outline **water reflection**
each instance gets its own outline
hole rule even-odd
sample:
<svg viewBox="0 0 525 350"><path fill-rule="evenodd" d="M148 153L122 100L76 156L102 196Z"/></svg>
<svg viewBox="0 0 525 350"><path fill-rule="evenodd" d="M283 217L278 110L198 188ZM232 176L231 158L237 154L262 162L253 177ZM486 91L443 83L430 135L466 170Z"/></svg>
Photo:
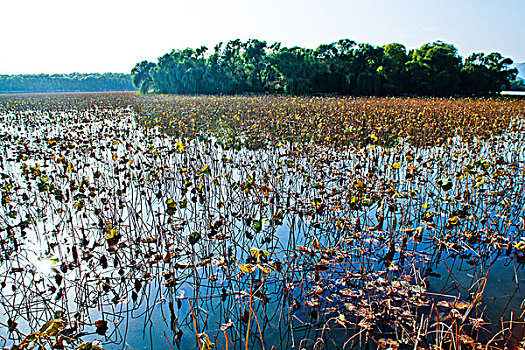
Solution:
<svg viewBox="0 0 525 350"><path fill-rule="evenodd" d="M73 348L97 340L107 349L196 348L310 348L351 348L369 345L394 347L487 343L502 347L509 341L509 331L501 332L501 320L521 320L521 310L524 248L518 244L523 230L523 134L512 133L486 141L453 139L443 146L420 148L404 142L392 148L370 146L329 149L311 144L287 143L270 148L229 147L208 134L192 140L170 137L158 127L140 128L132 108L29 112L39 120L31 122L26 114L14 113L1 116L8 126L2 128L2 297L1 335L5 346L26 347L39 343L49 347L59 342Z"/></svg>

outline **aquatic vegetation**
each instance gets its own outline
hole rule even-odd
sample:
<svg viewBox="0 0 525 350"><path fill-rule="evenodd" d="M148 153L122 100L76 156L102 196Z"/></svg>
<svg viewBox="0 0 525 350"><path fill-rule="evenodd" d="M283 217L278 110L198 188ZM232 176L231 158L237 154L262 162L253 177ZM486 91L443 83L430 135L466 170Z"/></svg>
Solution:
<svg viewBox="0 0 525 350"><path fill-rule="evenodd" d="M521 283L525 259L524 216L524 101L515 99L445 99L242 96L172 96L124 94L71 94L67 95L13 95L0 97L0 184L2 199L0 214L1 245L0 268L2 310L0 332L5 346L22 349L38 346L46 348L121 348L128 347L245 348L403 348L513 347L522 341ZM508 304L497 308L494 299Z"/></svg>

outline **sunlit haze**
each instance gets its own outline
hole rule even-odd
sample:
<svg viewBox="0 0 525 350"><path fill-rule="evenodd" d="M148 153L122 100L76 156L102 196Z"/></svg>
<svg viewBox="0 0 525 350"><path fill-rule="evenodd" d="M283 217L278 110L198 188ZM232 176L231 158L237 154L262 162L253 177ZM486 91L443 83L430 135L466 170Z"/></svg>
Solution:
<svg viewBox="0 0 525 350"><path fill-rule="evenodd" d="M345 0L277 0L255 1L231 0L216 1L204 0L181 1L153 0L146 1L130 0L97 0L83 1L61 0L15 0L0 3L0 31L1 35L0 74L119 72L129 73L136 63L145 59L156 62L157 58L170 50L205 45L211 49L219 42L239 38L243 40L254 38L271 42L279 41L285 46L295 45L312 48L344 38L376 45L399 42L411 49L436 40L441 40L455 45L464 58L473 52L499 52L517 62L525 62L525 0L482 1L478 0L448 0L432 1L410 0Z"/></svg>

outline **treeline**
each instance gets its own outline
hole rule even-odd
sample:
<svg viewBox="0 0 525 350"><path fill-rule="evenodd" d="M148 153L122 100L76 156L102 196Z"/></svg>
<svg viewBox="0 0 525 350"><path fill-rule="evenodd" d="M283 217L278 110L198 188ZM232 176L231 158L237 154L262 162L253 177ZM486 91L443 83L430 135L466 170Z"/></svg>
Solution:
<svg viewBox="0 0 525 350"><path fill-rule="evenodd" d="M46 74L30 75L0 75L0 93L6 93L29 92L74 92L78 91L82 92L101 91L125 91L136 90L133 85L129 74L117 73L105 73L101 74L97 73L87 74L74 73L70 74L56 74L50 75Z"/></svg>
<svg viewBox="0 0 525 350"><path fill-rule="evenodd" d="M507 67L514 62L498 53L475 53L464 59L458 55L457 49L452 45L439 41L425 44L418 49L407 50L403 44L394 43L383 46L374 46L365 43L359 44L351 40L345 39L329 44L322 44L316 50L298 47L282 47L280 43L270 44L253 38L245 42L238 39L216 45L211 53L205 46L195 49L174 50L160 57L157 63L145 61L136 64L132 71L133 84L143 93L150 92L181 94L227 94L272 92L292 94L330 93L360 95L392 95L413 94L442 96L459 94L466 95L487 95L499 92L515 79L518 70Z"/></svg>

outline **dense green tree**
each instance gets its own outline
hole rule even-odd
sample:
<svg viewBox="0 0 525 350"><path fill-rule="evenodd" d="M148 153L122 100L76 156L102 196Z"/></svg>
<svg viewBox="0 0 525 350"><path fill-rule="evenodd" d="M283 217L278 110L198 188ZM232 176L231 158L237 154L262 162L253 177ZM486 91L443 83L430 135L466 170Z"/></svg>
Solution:
<svg viewBox="0 0 525 350"><path fill-rule="evenodd" d="M334 93L352 93L352 76L355 70L354 63L354 53L357 43L349 39L343 39L330 44L322 44L314 52L316 58L324 67L317 72L315 83L316 87L316 91Z"/></svg>
<svg viewBox="0 0 525 350"><path fill-rule="evenodd" d="M275 57L276 70L281 74L284 85L284 91L289 94L306 94L315 92L315 78L322 68L315 58L313 50L296 47L290 48L282 48Z"/></svg>
<svg viewBox="0 0 525 350"><path fill-rule="evenodd" d="M153 91L163 93L192 94L221 94L280 92L291 94L329 93L364 95L389 95L412 94L430 95L477 94L486 95L499 92L515 78L515 71L507 67L513 62L497 53L472 55L463 62L455 46L440 41L424 44L419 48L408 52L403 44L394 43L383 46L375 46L364 43L359 44L349 39L344 39L328 44L319 45L315 50L298 47L281 47L280 43L271 44L254 38L245 42L236 39L215 46L209 55L206 46L195 49L175 50L160 57L155 65L146 61L137 64L132 72L134 83L142 92Z"/></svg>
<svg viewBox="0 0 525 350"><path fill-rule="evenodd" d="M265 88L266 74L268 63L266 50L267 48L267 42L254 39L250 39L243 45L244 51L242 55L243 63L246 68L247 74L247 80L250 90L254 92L263 92Z"/></svg>
<svg viewBox="0 0 525 350"><path fill-rule="evenodd" d="M403 44L393 43L383 46L383 62L377 71L382 80L382 90L385 94L394 95L404 92L406 89L409 77L405 68L408 58L406 48Z"/></svg>
<svg viewBox="0 0 525 350"><path fill-rule="evenodd" d="M154 63L144 60L143 62L137 63L131 72L132 80L133 85L138 88L141 93L145 93L149 92L153 84L153 81L151 77L150 72L156 65Z"/></svg>
<svg viewBox="0 0 525 350"><path fill-rule="evenodd" d="M373 46L369 44L359 44L357 49L354 50L354 70L355 84L352 84L354 94L361 95L379 95L381 92L381 77L379 73L380 69L382 66L384 54L382 48Z"/></svg>
<svg viewBox="0 0 525 350"><path fill-rule="evenodd" d="M424 46L411 52L411 60L407 62L406 66L410 77L410 86L409 91L426 94L437 95L449 95L459 92L460 74L462 60L454 46L437 40L436 42L422 45Z"/></svg>
<svg viewBox="0 0 525 350"><path fill-rule="evenodd" d="M510 88L510 82L515 79L518 72L517 69L511 69L507 67L513 63L512 59L502 57L501 54L493 52L487 55L483 53L474 53L467 57L461 71L462 77L462 92L470 94L483 95L500 92L504 88Z"/></svg>
<svg viewBox="0 0 525 350"><path fill-rule="evenodd" d="M205 55L207 48L203 46L195 50L189 48L182 50L175 50L160 57L156 66L150 73L155 91L166 93L186 94L203 93L212 93L206 83L207 69Z"/></svg>

